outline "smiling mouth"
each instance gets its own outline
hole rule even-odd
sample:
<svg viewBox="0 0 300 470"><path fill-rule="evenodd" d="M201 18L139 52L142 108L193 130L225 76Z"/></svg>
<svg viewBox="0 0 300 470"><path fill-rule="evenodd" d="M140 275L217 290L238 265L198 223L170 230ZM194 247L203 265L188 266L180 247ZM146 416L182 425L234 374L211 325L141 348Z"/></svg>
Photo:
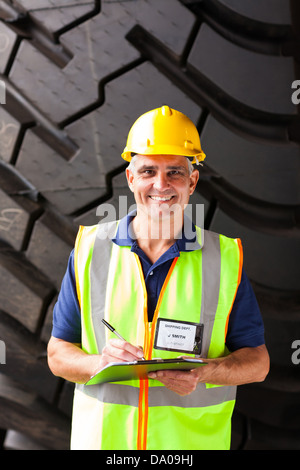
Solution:
<svg viewBox="0 0 300 470"><path fill-rule="evenodd" d="M167 197L150 195L149 197L153 200L156 201L166 202L169 201L175 197L176 196L167 196Z"/></svg>

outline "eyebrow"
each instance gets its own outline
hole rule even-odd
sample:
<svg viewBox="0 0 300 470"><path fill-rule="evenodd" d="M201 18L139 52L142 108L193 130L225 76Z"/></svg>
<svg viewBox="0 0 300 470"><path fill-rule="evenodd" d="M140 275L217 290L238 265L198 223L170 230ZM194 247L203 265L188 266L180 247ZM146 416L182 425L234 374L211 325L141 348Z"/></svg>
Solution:
<svg viewBox="0 0 300 470"><path fill-rule="evenodd" d="M147 170L157 170L159 167L155 165L142 165L141 167L136 170L139 172L141 172ZM171 165L166 167L167 170L177 170L188 171L186 170L188 169L181 165Z"/></svg>

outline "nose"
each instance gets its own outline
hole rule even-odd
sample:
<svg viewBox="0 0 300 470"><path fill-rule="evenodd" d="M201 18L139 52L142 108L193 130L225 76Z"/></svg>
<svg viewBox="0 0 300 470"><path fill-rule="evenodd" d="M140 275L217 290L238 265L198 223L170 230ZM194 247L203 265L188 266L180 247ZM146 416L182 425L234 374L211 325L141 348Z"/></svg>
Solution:
<svg viewBox="0 0 300 470"><path fill-rule="evenodd" d="M154 188L160 191L164 191L168 189L169 189L169 183L167 175L163 172L157 172L156 176L155 174L155 179L153 185Z"/></svg>

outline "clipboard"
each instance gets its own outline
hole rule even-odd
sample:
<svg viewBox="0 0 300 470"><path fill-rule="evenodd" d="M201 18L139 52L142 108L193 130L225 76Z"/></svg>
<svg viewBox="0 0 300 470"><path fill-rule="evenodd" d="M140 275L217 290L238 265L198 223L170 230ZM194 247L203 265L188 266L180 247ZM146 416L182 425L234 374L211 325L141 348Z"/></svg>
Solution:
<svg viewBox="0 0 300 470"><path fill-rule="evenodd" d="M140 379L147 378L148 373L160 370L191 370L207 364L203 360L194 358L161 359L157 358L150 360L145 360L130 362L124 362L118 363L112 362L94 374L84 385L92 385L101 384L107 382L112 382L123 381L133 379Z"/></svg>

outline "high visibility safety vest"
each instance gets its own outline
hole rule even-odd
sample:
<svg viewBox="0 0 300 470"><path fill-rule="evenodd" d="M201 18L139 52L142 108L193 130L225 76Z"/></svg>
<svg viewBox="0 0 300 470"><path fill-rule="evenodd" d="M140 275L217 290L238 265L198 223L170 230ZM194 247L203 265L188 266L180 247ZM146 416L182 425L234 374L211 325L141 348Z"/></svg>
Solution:
<svg viewBox="0 0 300 470"><path fill-rule="evenodd" d="M225 340L229 316L241 278L242 262L242 250L240 240L228 238L196 227L199 249L181 253L173 261L162 288L152 322L148 323L147 306L147 295L141 263L138 256L132 252L130 246L119 246L113 242L109 233L116 233L117 222L87 227L80 227L76 241L74 262L77 290L82 319L82 349L90 354L100 354L107 341L115 336L100 322L103 317L116 328L131 344L143 346L146 360L157 357L166 358L177 357L180 353L153 349L156 322L159 318L204 324L201 357L216 358L227 354ZM169 390L156 380L146 379L91 385L76 384L74 396L72 424L71 449L134 450L158 450L229 449L231 436L231 417L235 403L236 387L199 383L196 390L187 396L181 396Z"/></svg>

